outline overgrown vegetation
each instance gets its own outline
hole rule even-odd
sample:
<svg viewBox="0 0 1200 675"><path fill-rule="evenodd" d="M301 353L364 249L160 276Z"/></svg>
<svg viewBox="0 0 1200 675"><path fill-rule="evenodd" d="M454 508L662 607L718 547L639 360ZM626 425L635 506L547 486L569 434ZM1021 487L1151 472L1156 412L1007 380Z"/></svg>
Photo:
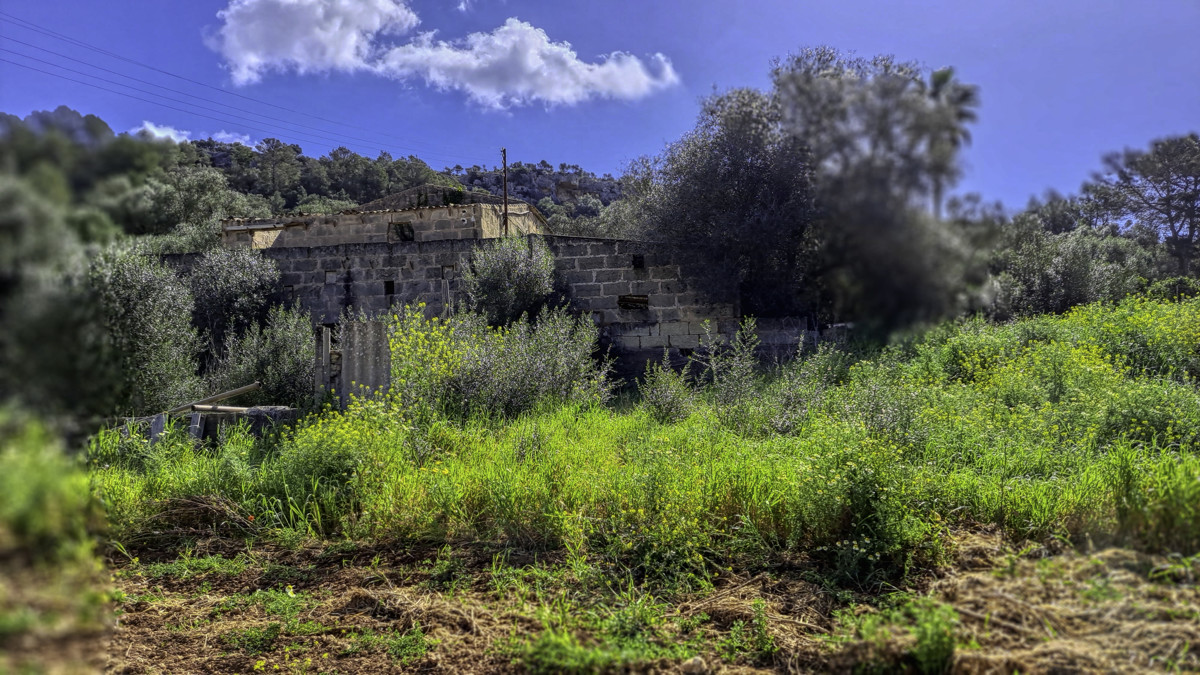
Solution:
<svg viewBox="0 0 1200 675"><path fill-rule="evenodd" d="M462 286L470 309L484 315L491 325L505 326L524 315L531 317L544 307L553 289L554 258L543 241L534 238L512 237L501 239L491 247L478 249L472 253L469 268L463 273Z"/></svg>
<svg viewBox="0 0 1200 675"><path fill-rule="evenodd" d="M749 314L807 314L824 324L853 320L862 343L802 347L799 359L763 365L752 317L728 341L710 330L696 350L668 352L618 397L593 321L551 304L553 261L541 241L514 238L477 251L463 280L468 306L442 318L405 306L389 324L392 391L319 412L261 439L237 425L200 444L174 419L154 442L112 424L89 438L84 467L61 451L53 433L15 409L0 411L0 640L0 669L21 669L64 633L103 630L106 601L216 658L225 669L307 671L376 665L517 668L535 672L640 670L675 664L697 673L716 665L942 672L954 667L1012 671L1046 656L1044 644L1092 622L1121 634L1131 653L1064 656L1071 667L1194 668L1200 506L1200 297L1194 276L1197 144L1195 133L1112 156L1079 197L1050 195L1013 217L975 198L948 199L978 100L949 68L930 73L890 58L858 59L817 48L778 62L768 91L737 89L705 100L696 129L624 177L624 200L557 194L541 204L559 232L672 240ZM309 208L327 212L426 182L454 182L414 158L369 160L342 147L317 160L271 138L256 146L115 137L101 120L65 111L0 120L0 399L35 408L68 433L108 415L154 413L202 394L259 380L265 387L242 403L308 403L316 354L307 315L276 304L277 269L255 253L216 251L218 219ZM99 592L96 540L104 535L122 590ZM1039 594L1054 606L1034 605L988 584ZM972 538L991 538L1009 557L979 553ZM989 663L980 651L1016 646L1026 651ZM168 251L206 251L204 258L161 260ZM1124 553L1049 555L1113 545ZM514 165L514 174L545 175L552 167ZM486 170L456 168L451 174L480 181ZM948 564L968 573L934 580Z"/></svg>

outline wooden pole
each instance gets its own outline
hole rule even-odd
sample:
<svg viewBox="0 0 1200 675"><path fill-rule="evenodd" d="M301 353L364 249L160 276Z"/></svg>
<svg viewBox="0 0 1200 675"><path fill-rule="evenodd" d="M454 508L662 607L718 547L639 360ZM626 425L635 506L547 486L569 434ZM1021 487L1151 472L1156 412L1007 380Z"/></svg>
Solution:
<svg viewBox="0 0 1200 675"><path fill-rule="evenodd" d="M168 411L168 414L176 414L191 411L193 406L199 405L210 404L231 398L238 395L259 389L261 387L261 383L257 381L249 385L217 394L212 396L188 403Z"/></svg>
<svg viewBox="0 0 1200 675"><path fill-rule="evenodd" d="M209 405L194 404L191 409L195 412L228 413L247 413L251 408L244 407Z"/></svg>
<svg viewBox="0 0 1200 675"><path fill-rule="evenodd" d="M503 232L504 236L509 236L509 207L508 190L507 167L507 159L506 148L502 148L503 178Z"/></svg>

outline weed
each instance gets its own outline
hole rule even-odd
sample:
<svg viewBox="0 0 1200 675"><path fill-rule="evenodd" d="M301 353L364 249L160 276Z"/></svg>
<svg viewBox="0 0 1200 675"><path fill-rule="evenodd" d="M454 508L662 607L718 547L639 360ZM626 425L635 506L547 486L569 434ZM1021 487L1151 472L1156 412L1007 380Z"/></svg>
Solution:
<svg viewBox="0 0 1200 675"><path fill-rule="evenodd" d="M220 638L229 648L241 650L251 655L264 653L272 650L283 629L282 625L277 622L273 622L264 627L254 627L223 633Z"/></svg>
<svg viewBox="0 0 1200 675"><path fill-rule="evenodd" d="M343 655L352 655L367 651L383 651L403 665L407 665L425 656L439 641L428 638L423 631L419 622L415 622L408 631L401 633L391 630L379 632L370 629L348 634L350 645L343 651Z"/></svg>

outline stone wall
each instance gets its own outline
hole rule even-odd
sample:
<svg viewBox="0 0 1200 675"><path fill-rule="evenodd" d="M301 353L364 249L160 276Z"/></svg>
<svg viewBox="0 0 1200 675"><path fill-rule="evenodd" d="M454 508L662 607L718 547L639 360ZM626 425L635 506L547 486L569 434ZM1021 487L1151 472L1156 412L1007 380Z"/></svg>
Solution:
<svg viewBox="0 0 1200 675"><path fill-rule="evenodd" d="M735 292L729 290L716 299L711 289L703 293L687 283L699 272L665 248L644 242L553 236L542 237L554 255L560 296L575 310L591 317L599 328L602 345L611 348L624 374L639 373L647 358L659 358L666 347L676 358L698 347L707 320L713 330L727 337L736 331L740 314ZM311 312L315 324L335 324L344 312L377 316L406 303L425 302L430 313L443 313L461 298L460 279L476 247L489 245L488 241L453 240L361 243L306 247L274 247L262 251L279 265L284 297ZM760 335L766 347L792 350L808 333L804 320L760 321Z"/></svg>
<svg viewBox="0 0 1200 675"><path fill-rule="evenodd" d="M353 212L336 215L309 215L288 219L236 219L222 222L222 243L229 248L251 248L260 249L325 246L331 245L417 242L492 238L503 236L503 206L491 204L466 204L388 211ZM544 224L539 215L526 204L510 204L509 215L509 233L521 235L544 233Z"/></svg>
<svg viewBox="0 0 1200 675"><path fill-rule="evenodd" d="M545 235L543 239L554 256L559 296L576 311L592 318L599 330L601 346L616 358L617 373L625 378L640 375L647 361L661 359L665 347L676 364L699 346L706 324L725 339L736 332L741 314L735 288L697 288L695 280L719 275L665 247L645 242ZM493 245L495 240L445 239L428 241L346 243L324 246L265 247L261 254L275 261L280 269L281 300L294 303L310 313L315 326L337 324L343 315L378 317L409 303L424 302L430 314L443 314L463 297L459 282L476 247ZM758 333L766 356L790 354L803 341L813 344L819 336L806 318L758 320ZM197 254L165 257L179 270L194 265ZM370 379L350 368L340 389L350 382ZM377 356L386 363L386 353Z"/></svg>

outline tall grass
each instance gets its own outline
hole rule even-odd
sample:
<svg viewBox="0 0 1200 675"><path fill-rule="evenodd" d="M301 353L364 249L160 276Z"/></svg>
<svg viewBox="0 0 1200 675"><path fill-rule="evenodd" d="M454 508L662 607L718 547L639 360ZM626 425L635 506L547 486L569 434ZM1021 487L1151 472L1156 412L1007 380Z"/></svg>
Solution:
<svg viewBox="0 0 1200 675"><path fill-rule="evenodd" d="M1015 537L1086 537L1187 554L1200 550L1200 459L1195 450L1200 427L1200 398L1193 381L1200 335L1200 299L1169 304L1134 298L1120 304L1083 307L1062 317L1044 317L1003 325L966 321L944 326L915 343L889 348L856 362L827 347L768 376L740 375L736 389L672 379L673 396L687 397L687 406L664 413L657 399L620 414L601 405L602 371L591 368L548 369L533 359L512 358L495 370L525 386L554 380L513 407L461 401L514 400L461 397L476 339L525 350L537 328L481 333L409 313L394 336L393 377L409 388L388 399L356 402L347 411L316 414L271 444L256 444L235 433L215 448L195 448L177 435L151 449L121 447L91 474L119 527L147 514L147 500L194 494L226 495L262 522L284 525L299 519L316 534L444 541L478 539L531 548L560 549L595 569L675 588L703 585L718 568L764 561L782 554L806 556L843 584L866 587L903 578L913 567L936 563L944 553L947 528L995 522ZM588 335L580 324L562 324L560 339Z"/></svg>

